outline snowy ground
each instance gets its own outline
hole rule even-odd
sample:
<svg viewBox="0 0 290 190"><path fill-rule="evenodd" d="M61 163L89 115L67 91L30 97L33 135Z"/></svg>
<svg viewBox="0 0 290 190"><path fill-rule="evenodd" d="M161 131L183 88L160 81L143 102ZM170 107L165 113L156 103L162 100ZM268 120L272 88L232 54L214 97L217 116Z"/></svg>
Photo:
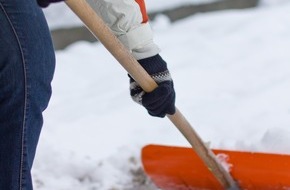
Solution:
<svg viewBox="0 0 290 190"><path fill-rule="evenodd" d="M256 9L227 11L196 15L173 24L168 23L167 19L161 16L152 24L155 31L155 38L162 50L161 54L168 63L175 82L177 94L177 105L200 135L204 141L210 141L213 148L290 154L290 67L289 63L290 57L290 2L284 0L279 3L269 0L264 1L264 5ZM140 152L144 145L154 143L169 145L189 146L184 138L167 119L150 118L142 107L133 103L129 96L127 74L99 43L78 42L65 50L56 52L57 66L53 86L53 94L49 108L45 111L45 121L33 170L35 189L40 190L127 190L155 189L150 185L146 185L147 181L141 169Z"/></svg>

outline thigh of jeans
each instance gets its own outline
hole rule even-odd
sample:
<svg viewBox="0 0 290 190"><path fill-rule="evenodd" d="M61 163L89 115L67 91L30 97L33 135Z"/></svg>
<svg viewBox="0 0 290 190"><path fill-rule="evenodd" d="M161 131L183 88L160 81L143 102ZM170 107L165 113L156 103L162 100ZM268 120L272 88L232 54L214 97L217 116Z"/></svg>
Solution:
<svg viewBox="0 0 290 190"><path fill-rule="evenodd" d="M55 60L54 55L53 48L49 32L44 16L41 10L37 5L35 0L0 0L0 189L19 190L19 189L28 190L32 189L30 170L32 165L38 140L42 125L42 112L47 106L51 93L51 88L50 84L53 76Z"/></svg>

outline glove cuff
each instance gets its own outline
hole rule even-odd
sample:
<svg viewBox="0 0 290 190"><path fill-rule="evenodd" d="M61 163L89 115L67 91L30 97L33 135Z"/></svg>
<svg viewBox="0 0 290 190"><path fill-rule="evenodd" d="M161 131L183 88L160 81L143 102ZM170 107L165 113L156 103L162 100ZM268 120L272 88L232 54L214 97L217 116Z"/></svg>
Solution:
<svg viewBox="0 0 290 190"><path fill-rule="evenodd" d="M163 72L167 70L167 65L166 63L158 53L157 55L147 58L138 60L138 61L142 67L146 70L149 75L151 75L157 73Z"/></svg>
<svg viewBox="0 0 290 190"><path fill-rule="evenodd" d="M147 72L153 79L157 84L159 84L163 82L168 81L172 82L172 79L166 63L159 54L155 55L155 56L139 60L138 61L140 64ZM145 93L143 90L135 80L129 75L130 79L130 92L131 96L136 103L142 104L142 98Z"/></svg>
<svg viewBox="0 0 290 190"><path fill-rule="evenodd" d="M157 84L166 81L172 81L172 79L169 71L167 67L167 64L158 53L157 55L147 58L139 60L138 61L139 63L154 80ZM130 79L130 83L136 83L131 85L135 86L139 86L129 74Z"/></svg>

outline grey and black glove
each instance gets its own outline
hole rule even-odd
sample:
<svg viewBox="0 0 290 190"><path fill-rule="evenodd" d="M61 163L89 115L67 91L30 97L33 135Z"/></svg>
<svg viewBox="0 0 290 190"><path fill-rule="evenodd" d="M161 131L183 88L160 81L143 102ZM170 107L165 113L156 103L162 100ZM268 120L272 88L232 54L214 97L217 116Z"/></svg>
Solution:
<svg viewBox="0 0 290 190"><path fill-rule="evenodd" d="M139 60L138 61L140 64L154 80L158 85L156 89L149 93L144 92L143 90L131 76L130 79L130 94L133 100L138 103L142 105L146 108L148 112L151 116L160 117L164 118L166 114L174 114L176 110L175 109L175 92L173 82L170 74L167 68L167 64L161 57L159 54L155 55L155 56Z"/></svg>
<svg viewBox="0 0 290 190"><path fill-rule="evenodd" d="M38 5L43 8L48 7L50 3L52 3L64 1L65 0L37 0Z"/></svg>

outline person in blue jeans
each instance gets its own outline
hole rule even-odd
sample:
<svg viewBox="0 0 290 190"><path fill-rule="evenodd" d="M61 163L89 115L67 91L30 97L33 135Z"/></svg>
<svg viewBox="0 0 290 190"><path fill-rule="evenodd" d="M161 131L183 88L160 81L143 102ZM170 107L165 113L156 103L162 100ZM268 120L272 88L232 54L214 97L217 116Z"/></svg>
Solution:
<svg viewBox="0 0 290 190"><path fill-rule="evenodd" d="M57 2L62 0L0 0L0 190L33 190L31 174L31 170L43 122L42 112L47 108L51 93L51 80L52 82L55 66L55 58L53 46L49 30L43 13L40 7L46 7L52 2ZM144 93L131 77L130 79L131 87L131 95L133 99L144 106L152 116L163 117L167 114L175 114L175 93L172 80L169 73L165 62L158 53L149 57L139 59L139 63L146 69L148 73L155 77L160 86L151 93Z"/></svg>

